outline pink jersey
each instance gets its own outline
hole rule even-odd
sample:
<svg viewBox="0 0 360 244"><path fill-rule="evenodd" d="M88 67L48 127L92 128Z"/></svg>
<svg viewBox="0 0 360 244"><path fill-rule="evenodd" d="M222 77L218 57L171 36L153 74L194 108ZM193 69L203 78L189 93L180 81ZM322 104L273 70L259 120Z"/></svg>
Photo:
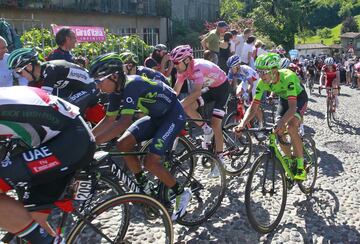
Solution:
<svg viewBox="0 0 360 244"><path fill-rule="evenodd" d="M202 87L208 87L212 88L217 87L224 83L227 79L225 72L215 64L207 60L201 59L193 59L191 62L187 71L183 73L177 73L177 82L183 83L187 78L195 83L193 84L202 84Z"/></svg>

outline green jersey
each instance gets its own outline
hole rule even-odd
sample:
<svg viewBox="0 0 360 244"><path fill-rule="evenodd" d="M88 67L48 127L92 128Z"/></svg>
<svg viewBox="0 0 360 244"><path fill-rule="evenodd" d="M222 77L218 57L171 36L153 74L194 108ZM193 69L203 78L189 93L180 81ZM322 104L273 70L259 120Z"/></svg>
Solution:
<svg viewBox="0 0 360 244"><path fill-rule="evenodd" d="M262 98L264 91L268 91L273 92L281 98L287 100L296 99L298 96L304 89L301 84L301 82L295 73L288 69L282 69L278 71L280 75L280 79L277 83L271 84L273 83L267 83L260 79L257 85L256 90L256 94L254 98L254 102L260 102Z"/></svg>

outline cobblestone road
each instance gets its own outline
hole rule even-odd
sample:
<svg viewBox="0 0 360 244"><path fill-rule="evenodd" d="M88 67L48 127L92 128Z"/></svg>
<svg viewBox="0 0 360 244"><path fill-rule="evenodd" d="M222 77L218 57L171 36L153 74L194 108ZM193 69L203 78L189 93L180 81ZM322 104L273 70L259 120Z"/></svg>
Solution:
<svg viewBox="0 0 360 244"><path fill-rule="evenodd" d="M297 186L288 192L286 210L279 226L273 233L266 235L261 235L254 231L247 220L244 203L245 184L248 173L244 172L241 176L229 179L228 191L222 205L215 215L203 226L193 229L189 229L176 224L176 239L178 243L291 243L360 243L360 91L350 89L344 86L340 98L340 106L338 112L339 122L331 132L327 126L326 121L325 99L324 90L322 96L316 95L311 96L309 106L305 120L305 129L307 133L313 134L319 154L319 169L316 190L313 195L307 197L301 193Z"/></svg>

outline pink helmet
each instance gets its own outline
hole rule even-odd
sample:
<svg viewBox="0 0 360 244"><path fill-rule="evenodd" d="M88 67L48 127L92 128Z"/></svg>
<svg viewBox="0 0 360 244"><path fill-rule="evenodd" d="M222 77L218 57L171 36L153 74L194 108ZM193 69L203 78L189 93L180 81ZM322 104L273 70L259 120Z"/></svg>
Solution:
<svg viewBox="0 0 360 244"><path fill-rule="evenodd" d="M172 60L175 61L180 61L189 56L193 58L193 52L192 48L188 45L181 45L176 47L171 51L170 55Z"/></svg>

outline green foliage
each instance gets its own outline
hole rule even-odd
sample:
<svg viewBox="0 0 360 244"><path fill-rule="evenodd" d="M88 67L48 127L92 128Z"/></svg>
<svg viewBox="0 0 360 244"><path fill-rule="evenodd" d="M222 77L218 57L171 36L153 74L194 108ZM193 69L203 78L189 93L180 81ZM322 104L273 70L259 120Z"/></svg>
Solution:
<svg viewBox="0 0 360 244"><path fill-rule="evenodd" d="M317 35L324 39L332 38L331 37L331 29L330 29L326 27L325 28L317 30Z"/></svg>
<svg viewBox="0 0 360 244"><path fill-rule="evenodd" d="M354 17L350 16L349 16L342 22L341 33L352 32L357 32L359 31L359 27Z"/></svg>
<svg viewBox="0 0 360 244"><path fill-rule="evenodd" d="M360 1L358 0L315 0L315 3L320 6L331 6L329 7L339 6L340 8L339 12L338 10L338 15L341 16L350 16L353 9L357 7L360 7Z"/></svg>
<svg viewBox="0 0 360 244"><path fill-rule="evenodd" d="M152 51L151 47L144 42L140 37L136 35L130 36L118 36L110 33L106 31L106 42L88 42L78 43L72 51L75 56L83 55L90 60L95 57L101 54L109 52L122 52L126 50L132 51L138 55L140 60L144 60ZM46 57L56 46L55 39L53 34L50 30L34 28L26 32L25 31L21 37L21 41L23 42L25 47L36 47L41 55L41 57Z"/></svg>
<svg viewBox="0 0 360 244"><path fill-rule="evenodd" d="M222 0L220 4L220 9L221 19L228 21L228 22L233 21L238 19L238 18L242 12L245 6L245 3L244 3L239 0Z"/></svg>

